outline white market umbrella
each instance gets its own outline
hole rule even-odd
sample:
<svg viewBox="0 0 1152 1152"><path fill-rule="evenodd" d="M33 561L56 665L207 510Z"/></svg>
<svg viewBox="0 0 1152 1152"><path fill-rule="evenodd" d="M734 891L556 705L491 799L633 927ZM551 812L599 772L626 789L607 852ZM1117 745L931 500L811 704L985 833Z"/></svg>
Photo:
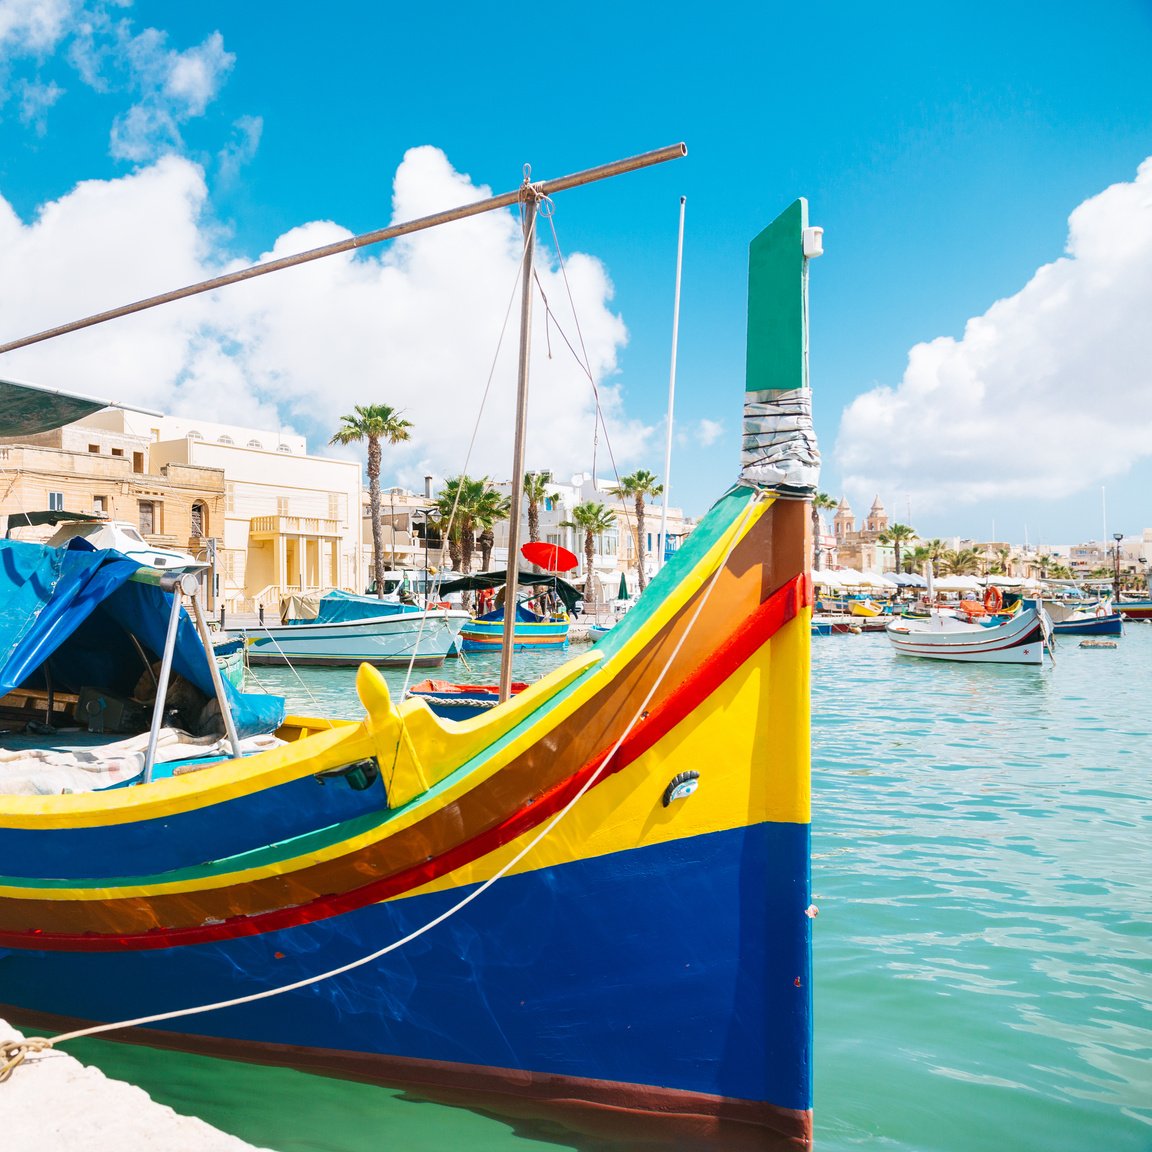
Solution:
<svg viewBox="0 0 1152 1152"><path fill-rule="evenodd" d="M829 570L815 570L812 574L813 583L818 586L833 589L841 589L844 587L840 573Z"/></svg>
<svg viewBox="0 0 1152 1152"><path fill-rule="evenodd" d="M966 576L947 576L935 580L935 590L942 592L980 592L980 584L975 578Z"/></svg>

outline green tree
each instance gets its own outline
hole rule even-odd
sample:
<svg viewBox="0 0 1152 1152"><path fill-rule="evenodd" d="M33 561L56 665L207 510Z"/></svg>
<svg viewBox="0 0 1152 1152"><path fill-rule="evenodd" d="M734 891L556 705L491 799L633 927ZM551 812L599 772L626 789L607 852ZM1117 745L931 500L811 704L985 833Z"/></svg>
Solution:
<svg viewBox="0 0 1152 1152"><path fill-rule="evenodd" d="M540 539L539 526L539 512L540 506L548 496L548 489L552 481L551 472L527 472L524 477L523 492L528 504L528 542L535 542Z"/></svg>
<svg viewBox="0 0 1152 1152"><path fill-rule="evenodd" d="M980 557L976 550L971 548L955 550L943 550L937 560L942 574L959 575L973 575L979 571L980 563Z"/></svg>
<svg viewBox="0 0 1152 1152"><path fill-rule="evenodd" d="M609 490L610 494L622 499L633 498L636 517L636 560L638 587L642 593L646 586L646 575L644 567L645 551L645 498L663 494L663 485L658 483L655 474L647 470L638 470L630 475L621 478L619 484Z"/></svg>
<svg viewBox="0 0 1152 1152"><path fill-rule="evenodd" d="M562 521L561 526L574 528L583 532L585 567L584 599L589 612L594 615L597 607L597 591L594 570L594 545L595 537L611 529L616 523L615 516L603 503L585 502L572 508L572 521Z"/></svg>
<svg viewBox="0 0 1152 1152"><path fill-rule="evenodd" d="M410 439L411 422L401 418L397 410L387 405L354 406L354 414L341 416L342 426L331 438L330 444L347 445L354 442L367 441L367 472L369 483L370 517L373 543L373 574L377 595L382 598L384 594L383 546L380 515L380 494L381 440L393 445Z"/></svg>
<svg viewBox="0 0 1152 1152"><path fill-rule="evenodd" d="M470 572L472 556L475 550L477 530L483 531L486 516L491 514L491 494L498 496L491 487L491 480L487 477L475 479L465 475L448 479L437 500L437 508L454 570L461 574Z"/></svg>
<svg viewBox="0 0 1152 1152"><path fill-rule="evenodd" d="M988 567L988 574L1007 576L1011 575L1010 570L1012 557L1010 548L1002 548L995 550L995 557L990 563Z"/></svg>
<svg viewBox="0 0 1152 1152"><path fill-rule="evenodd" d="M909 526L897 523L891 525L878 536L879 543L892 544L894 548L895 571L899 573L903 570L901 565L902 557L902 549L904 545L917 538L915 530Z"/></svg>
<svg viewBox="0 0 1152 1152"><path fill-rule="evenodd" d="M494 544L494 525L508 518L511 507L511 498L504 496L491 487L486 487L473 508L474 525L478 530L477 542L481 551L481 571L489 570ZM509 565L510 570L515 571L517 566L511 559Z"/></svg>
<svg viewBox="0 0 1152 1152"><path fill-rule="evenodd" d="M813 567L817 569L821 568L822 552L819 542L820 534L820 511L835 509L838 505L836 500L826 493L818 491L813 497L811 504L811 511L813 538Z"/></svg>

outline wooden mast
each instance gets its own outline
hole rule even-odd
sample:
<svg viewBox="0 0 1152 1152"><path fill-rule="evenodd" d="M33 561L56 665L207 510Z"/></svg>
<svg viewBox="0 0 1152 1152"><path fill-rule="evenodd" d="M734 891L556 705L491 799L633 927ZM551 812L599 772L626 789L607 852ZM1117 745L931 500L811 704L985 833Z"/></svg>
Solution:
<svg viewBox="0 0 1152 1152"><path fill-rule="evenodd" d="M521 309L518 378L511 500L509 521L499 697L499 703L509 699L511 691L519 564L520 517L523 489L531 328L531 308L536 214L541 192L530 183L527 165L522 190L524 246L521 275Z"/></svg>

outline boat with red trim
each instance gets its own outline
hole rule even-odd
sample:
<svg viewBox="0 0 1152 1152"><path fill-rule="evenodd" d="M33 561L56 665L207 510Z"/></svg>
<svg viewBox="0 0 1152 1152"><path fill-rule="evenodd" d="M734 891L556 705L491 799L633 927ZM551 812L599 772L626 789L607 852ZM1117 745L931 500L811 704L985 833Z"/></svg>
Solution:
<svg viewBox="0 0 1152 1152"><path fill-rule="evenodd" d="M936 612L925 618L901 617L887 626L886 633L896 652L900 655L950 661L1041 665L1051 637L1051 625L1042 608L1031 606L1003 619L997 617L995 623L980 623L952 614Z"/></svg>

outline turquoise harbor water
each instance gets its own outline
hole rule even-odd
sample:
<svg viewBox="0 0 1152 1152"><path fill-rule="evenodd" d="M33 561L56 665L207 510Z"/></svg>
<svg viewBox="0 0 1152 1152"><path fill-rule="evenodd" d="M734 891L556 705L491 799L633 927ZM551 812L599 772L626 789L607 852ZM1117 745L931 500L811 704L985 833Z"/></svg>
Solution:
<svg viewBox="0 0 1152 1152"><path fill-rule="evenodd" d="M884 636L850 635L813 639L814 845L817 1146L823 1152L873 1147L889 1152L980 1152L1000 1146L1019 1152L1094 1149L1147 1152L1152 1140L1152 625L1129 625L1116 650L1084 649L1065 637L1056 664L1037 669L924 662L894 657ZM439 1152L466 1147L482 1152L592 1147L386 1090L300 1074L89 1041L70 1047L77 1056L144 1087L154 1098L276 1152ZM258 681L289 696L292 710L356 716L352 672L309 672L303 682L282 671L261 670ZM448 678L493 682L494 667L486 656L446 670ZM538 653L517 666L516 678L532 679L557 661ZM388 674L397 693L404 676Z"/></svg>

